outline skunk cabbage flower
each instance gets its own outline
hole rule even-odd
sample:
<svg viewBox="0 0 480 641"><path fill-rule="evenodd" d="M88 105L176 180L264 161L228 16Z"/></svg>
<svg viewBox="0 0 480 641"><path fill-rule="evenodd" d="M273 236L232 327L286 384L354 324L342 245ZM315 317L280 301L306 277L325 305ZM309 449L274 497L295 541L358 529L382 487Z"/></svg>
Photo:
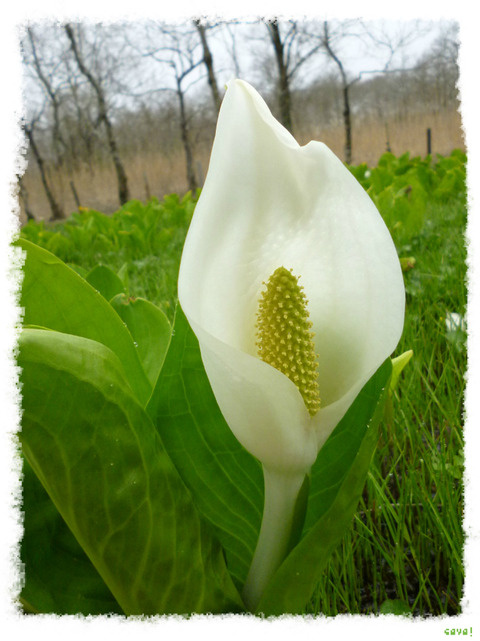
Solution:
<svg viewBox="0 0 480 641"><path fill-rule="evenodd" d="M179 277L179 301L199 342L202 358L214 395L230 429L243 446L262 463L265 477L265 508L260 539L244 594L248 606L254 607L266 583L284 556L292 510L301 485L319 451L366 382L394 350L402 333L404 316L404 288L401 268L390 234L370 198L342 162L323 143L311 142L302 147L273 117L264 101L248 83L237 80L230 82L221 108L208 173L184 246ZM279 520L288 523L282 536Z"/></svg>

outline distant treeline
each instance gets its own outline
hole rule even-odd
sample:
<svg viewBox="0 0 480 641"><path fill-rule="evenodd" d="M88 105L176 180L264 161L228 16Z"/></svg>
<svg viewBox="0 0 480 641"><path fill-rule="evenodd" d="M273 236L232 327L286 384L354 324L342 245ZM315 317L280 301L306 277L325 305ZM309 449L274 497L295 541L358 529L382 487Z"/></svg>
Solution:
<svg viewBox="0 0 480 641"><path fill-rule="evenodd" d="M412 64L406 64L411 45L430 27L424 23L399 23L398 32L386 32L380 23L363 24L360 20L333 22L257 21L250 23L202 23L198 21L176 25L152 23L101 25L31 25L26 29L22 42L25 71L26 118L23 126L29 143L27 172L39 172L54 219L64 215L55 193L55 172L69 175L81 169L110 165L115 169L120 204L130 198L129 179L123 158L155 154L168 158L180 152L184 153L186 185L193 190L202 183L197 161L211 147L225 80L236 75L256 85L276 116L303 143L329 127L344 127L343 161L351 162L355 141L355 126L372 117L388 132L389 123L422 112L432 113L458 108L457 25L448 22L428 50ZM377 54L378 65L355 75L348 70L351 59L347 45L354 37L359 50ZM20 184L20 194L25 196L25 178Z"/></svg>

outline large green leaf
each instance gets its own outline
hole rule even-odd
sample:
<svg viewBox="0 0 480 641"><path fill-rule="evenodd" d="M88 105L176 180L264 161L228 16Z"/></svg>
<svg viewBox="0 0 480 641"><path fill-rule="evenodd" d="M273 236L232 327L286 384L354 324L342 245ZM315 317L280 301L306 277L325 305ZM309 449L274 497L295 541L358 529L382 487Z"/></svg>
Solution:
<svg viewBox="0 0 480 641"><path fill-rule="evenodd" d="M117 294L110 302L113 307L127 326L137 347L137 351L143 367L152 387L155 386L166 356L171 337L172 329L166 316L159 308L152 303L142 298L130 298L123 294Z"/></svg>
<svg viewBox="0 0 480 641"><path fill-rule="evenodd" d="M256 610L266 615L299 614L303 612L330 554L343 537L354 515L378 439L378 423L382 417L392 368L391 361L387 360L364 387L345 416L322 448L312 469L311 486L302 541L291 552L271 580Z"/></svg>
<svg viewBox="0 0 480 641"><path fill-rule="evenodd" d="M204 369L197 341L179 305L175 317L174 330L168 353L156 388L147 409L155 423L167 450L202 513L213 526L225 550L229 569L239 588L244 583L256 545L263 509L263 478L260 464L241 446L233 435L219 410Z"/></svg>
<svg viewBox="0 0 480 641"><path fill-rule="evenodd" d="M113 613L121 614L122 610L62 518L28 463L25 459L23 465L23 495L24 533L21 544L21 557L25 570L25 583L21 592L20 599L26 611L57 614L78 614L91 615Z"/></svg>
<svg viewBox="0 0 480 641"><path fill-rule="evenodd" d="M113 352L98 342L54 331L25 329L20 338L19 364L22 368L23 417L21 439L25 456L66 523L126 614L183 613L237 611L242 607L226 567L222 549L196 511L190 496L164 449L156 430L130 390L122 366Z"/></svg>
<svg viewBox="0 0 480 641"><path fill-rule="evenodd" d="M132 338L124 324L104 297L81 277L52 254L28 241L21 239L16 243L27 252L23 280L20 305L25 308L24 324L42 326L50 329L91 339L100 342L112 350L121 361L127 378L140 403L144 406L148 400L152 390L141 364Z"/></svg>

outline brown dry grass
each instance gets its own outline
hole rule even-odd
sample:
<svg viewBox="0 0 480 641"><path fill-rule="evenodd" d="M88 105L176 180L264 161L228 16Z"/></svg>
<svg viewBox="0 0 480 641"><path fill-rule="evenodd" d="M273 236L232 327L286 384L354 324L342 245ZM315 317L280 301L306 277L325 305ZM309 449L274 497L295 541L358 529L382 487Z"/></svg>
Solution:
<svg viewBox="0 0 480 641"><path fill-rule="evenodd" d="M429 127L432 132L432 152L447 155L455 148L465 149L460 114L453 110L434 113L417 113L402 119L392 119L387 125L391 150L396 156L408 151L413 156L426 156L426 131ZM146 200L150 194L161 198L164 194L176 192L182 194L187 191L184 154L180 151L168 158L159 153L138 155L124 159L132 199ZM96 209L109 213L119 208L115 174L112 166L99 166L92 173L86 168L77 172L73 175L57 174L50 176L57 198L67 215L77 209L70 184L73 181L82 206ZM377 120L371 119L353 123L353 165L365 162L371 166L375 166L379 158L386 150L386 125ZM28 196L29 206L37 219L49 219L51 214L36 166L32 163L25 176L24 183ZM296 134L299 141L302 145L312 139L324 141L339 157L343 159L344 129L340 126L328 129L316 129ZM204 175L208 166L209 150L205 149L196 153L197 171ZM21 223L27 220L21 205Z"/></svg>
<svg viewBox="0 0 480 641"><path fill-rule="evenodd" d="M353 153L352 164L356 165L364 162L371 166L376 165L380 156L387 150L387 131L391 152L398 156L408 151L413 156L425 156L427 152L427 129L431 128L432 150L433 154L448 155L454 148L465 149L460 115L456 110L433 113L419 113L410 115L407 119L392 119L386 124L372 118L357 122L353 121ZM344 131L342 126L325 130L319 130L315 132L313 138L324 142L342 159L344 154ZM305 140L299 140L304 143L309 139L308 135Z"/></svg>
<svg viewBox="0 0 480 641"><path fill-rule="evenodd" d="M92 172L87 166L67 176L65 172L52 172L49 176L49 180L55 191L55 196L67 216L77 208L71 184L73 184L81 206L99 210L110 214L119 208L118 187L113 166L97 165ZM125 169L127 173L131 198L145 200L154 195L160 197L168 193L185 193L187 189L183 154L180 152L167 159L163 154L145 154L141 156L136 155L124 159ZM24 178L24 186L28 194L28 204L36 219L50 219L51 211L40 178L37 168L28 169ZM26 220L23 204L21 202L21 223Z"/></svg>

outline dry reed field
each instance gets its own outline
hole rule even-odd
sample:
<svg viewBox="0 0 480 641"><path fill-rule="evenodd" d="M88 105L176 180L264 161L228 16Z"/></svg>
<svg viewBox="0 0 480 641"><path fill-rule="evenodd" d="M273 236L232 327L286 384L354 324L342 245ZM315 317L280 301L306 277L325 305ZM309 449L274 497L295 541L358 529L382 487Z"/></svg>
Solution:
<svg viewBox="0 0 480 641"><path fill-rule="evenodd" d="M432 154L448 155L453 149L460 149L465 150L465 146L461 124L461 116L459 112L452 110L435 113L422 113L412 114L406 119L397 118L391 120L386 124L372 118L364 121L353 121L353 145L352 164L357 165L365 162L370 166L375 166L379 158L387 149L387 139L390 145L390 150L396 157L408 151L412 157L419 156L424 157L427 153L427 129L431 130ZM328 146L341 158L343 157L344 131L342 125L332 129L319 130L312 135L314 139L320 140ZM304 140L299 138L299 142L306 143L312 136L306 135Z"/></svg>
<svg viewBox="0 0 480 641"><path fill-rule="evenodd" d="M387 148L387 140L393 153L398 156L408 151L411 156L425 156L427 152L427 129L431 129L432 149L433 154L447 155L454 149L465 149L460 115L456 110L410 114L406 118L393 118L386 124L375 119L353 121L353 164L357 165L364 162L373 167ZM145 201L151 196L163 197L167 193L184 194L187 190L187 184L183 151L179 148L177 152L166 158L161 152L122 157L128 177L131 198ZM67 216L78 209L72 189L73 184L81 206L99 210L109 214L119 208L116 179L113 167L108 164L91 170L86 167L69 176L64 172L50 172L49 179L57 199ZM35 162L31 160L23 180L29 207L36 219L50 219L51 213ZM304 131L300 128L295 134L298 141L303 145L312 139L324 142L341 158L343 158L344 130L342 124L333 128ZM195 159L197 175L201 184L207 170L210 148L196 149ZM20 202L20 224L26 223L24 203Z"/></svg>

